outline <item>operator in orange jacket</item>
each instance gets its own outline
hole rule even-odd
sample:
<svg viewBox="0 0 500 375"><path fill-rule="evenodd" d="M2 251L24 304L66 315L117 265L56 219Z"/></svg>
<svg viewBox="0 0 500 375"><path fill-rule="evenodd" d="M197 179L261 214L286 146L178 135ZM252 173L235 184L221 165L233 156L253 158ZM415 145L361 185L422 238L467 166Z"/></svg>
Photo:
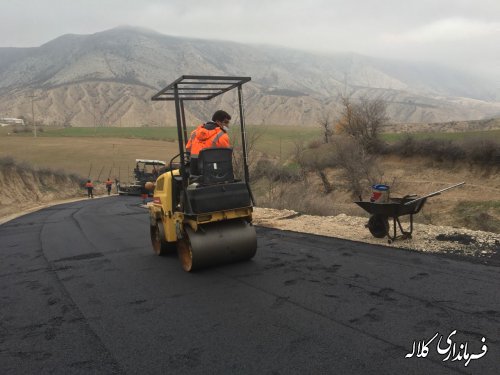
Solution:
<svg viewBox="0 0 500 375"><path fill-rule="evenodd" d="M186 151L190 154L191 158L197 158L200 151L205 148L222 147L230 147L229 137L227 133L229 121L231 120L231 116L226 112L222 110L217 110L212 117L212 121L207 122L197 127L192 133L186 145Z"/></svg>

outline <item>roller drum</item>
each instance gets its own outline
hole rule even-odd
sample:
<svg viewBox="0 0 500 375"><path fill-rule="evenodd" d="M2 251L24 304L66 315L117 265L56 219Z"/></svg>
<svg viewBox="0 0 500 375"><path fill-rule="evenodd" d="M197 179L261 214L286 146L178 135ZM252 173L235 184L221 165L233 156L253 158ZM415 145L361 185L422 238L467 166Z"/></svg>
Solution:
<svg viewBox="0 0 500 375"><path fill-rule="evenodd" d="M251 258L255 255L257 247L257 241L255 229L250 223L242 220L232 220L206 224L199 227L198 231L194 231L189 227L185 226L185 234L184 238L178 241L178 252L183 268L187 271L192 271L198 269L215 265L246 260Z"/></svg>

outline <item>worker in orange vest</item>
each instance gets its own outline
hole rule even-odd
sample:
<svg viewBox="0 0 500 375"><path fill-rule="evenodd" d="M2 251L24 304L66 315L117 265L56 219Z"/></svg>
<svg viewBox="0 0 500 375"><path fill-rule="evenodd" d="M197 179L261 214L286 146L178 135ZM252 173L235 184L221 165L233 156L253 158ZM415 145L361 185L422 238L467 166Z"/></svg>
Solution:
<svg viewBox="0 0 500 375"><path fill-rule="evenodd" d="M87 188L88 198L93 198L93 184L90 179L86 181L85 187Z"/></svg>
<svg viewBox="0 0 500 375"><path fill-rule="evenodd" d="M108 195L109 196L111 191L113 182L111 181L109 177L108 178L105 183Z"/></svg>
<svg viewBox="0 0 500 375"><path fill-rule="evenodd" d="M228 127L231 117L228 113L222 110L217 110L212 117L212 121L207 122L197 127L192 133L186 145L186 150L191 158L197 158L200 151L205 148L220 147L230 147L230 141L227 133Z"/></svg>

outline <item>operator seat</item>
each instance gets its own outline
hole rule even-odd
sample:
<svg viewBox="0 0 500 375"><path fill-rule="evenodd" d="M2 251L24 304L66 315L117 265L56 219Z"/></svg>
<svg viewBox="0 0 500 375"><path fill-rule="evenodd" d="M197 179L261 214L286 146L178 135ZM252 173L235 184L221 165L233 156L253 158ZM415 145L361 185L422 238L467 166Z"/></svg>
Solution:
<svg viewBox="0 0 500 375"><path fill-rule="evenodd" d="M198 156L198 160L197 161L199 174L201 178L197 181L203 185L208 185L232 182L234 181L234 175L232 161L233 148L207 148L201 150Z"/></svg>
<svg viewBox="0 0 500 375"><path fill-rule="evenodd" d="M199 175L190 177L191 183L187 188L186 193L192 209L193 213L199 214L242 208L250 207L252 203L248 186L244 181L235 180L232 163L232 148L208 148L200 151L197 160L197 164L199 171ZM191 161L193 164L194 157Z"/></svg>

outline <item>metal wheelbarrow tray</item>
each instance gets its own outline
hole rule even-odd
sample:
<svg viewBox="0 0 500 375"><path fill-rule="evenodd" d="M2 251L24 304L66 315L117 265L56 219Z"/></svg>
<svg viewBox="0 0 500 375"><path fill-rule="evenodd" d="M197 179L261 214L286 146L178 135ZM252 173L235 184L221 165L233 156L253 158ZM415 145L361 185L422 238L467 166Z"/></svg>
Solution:
<svg viewBox="0 0 500 375"><path fill-rule="evenodd" d="M381 238L388 237L388 242L390 243L397 239L408 239L412 237L413 227L413 215L419 213L428 198L438 195L447 190L463 185L465 182L457 184L421 197L414 195L408 195L402 198L390 198L387 203L379 203L367 201L356 201L354 202L366 211L371 214L371 216L366 226L374 237ZM399 218L405 215L409 215L410 222L408 230L404 230ZM389 223L389 218L393 219L393 229L391 234ZM399 236L397 233L398 226L401 233Z"/></svg>

